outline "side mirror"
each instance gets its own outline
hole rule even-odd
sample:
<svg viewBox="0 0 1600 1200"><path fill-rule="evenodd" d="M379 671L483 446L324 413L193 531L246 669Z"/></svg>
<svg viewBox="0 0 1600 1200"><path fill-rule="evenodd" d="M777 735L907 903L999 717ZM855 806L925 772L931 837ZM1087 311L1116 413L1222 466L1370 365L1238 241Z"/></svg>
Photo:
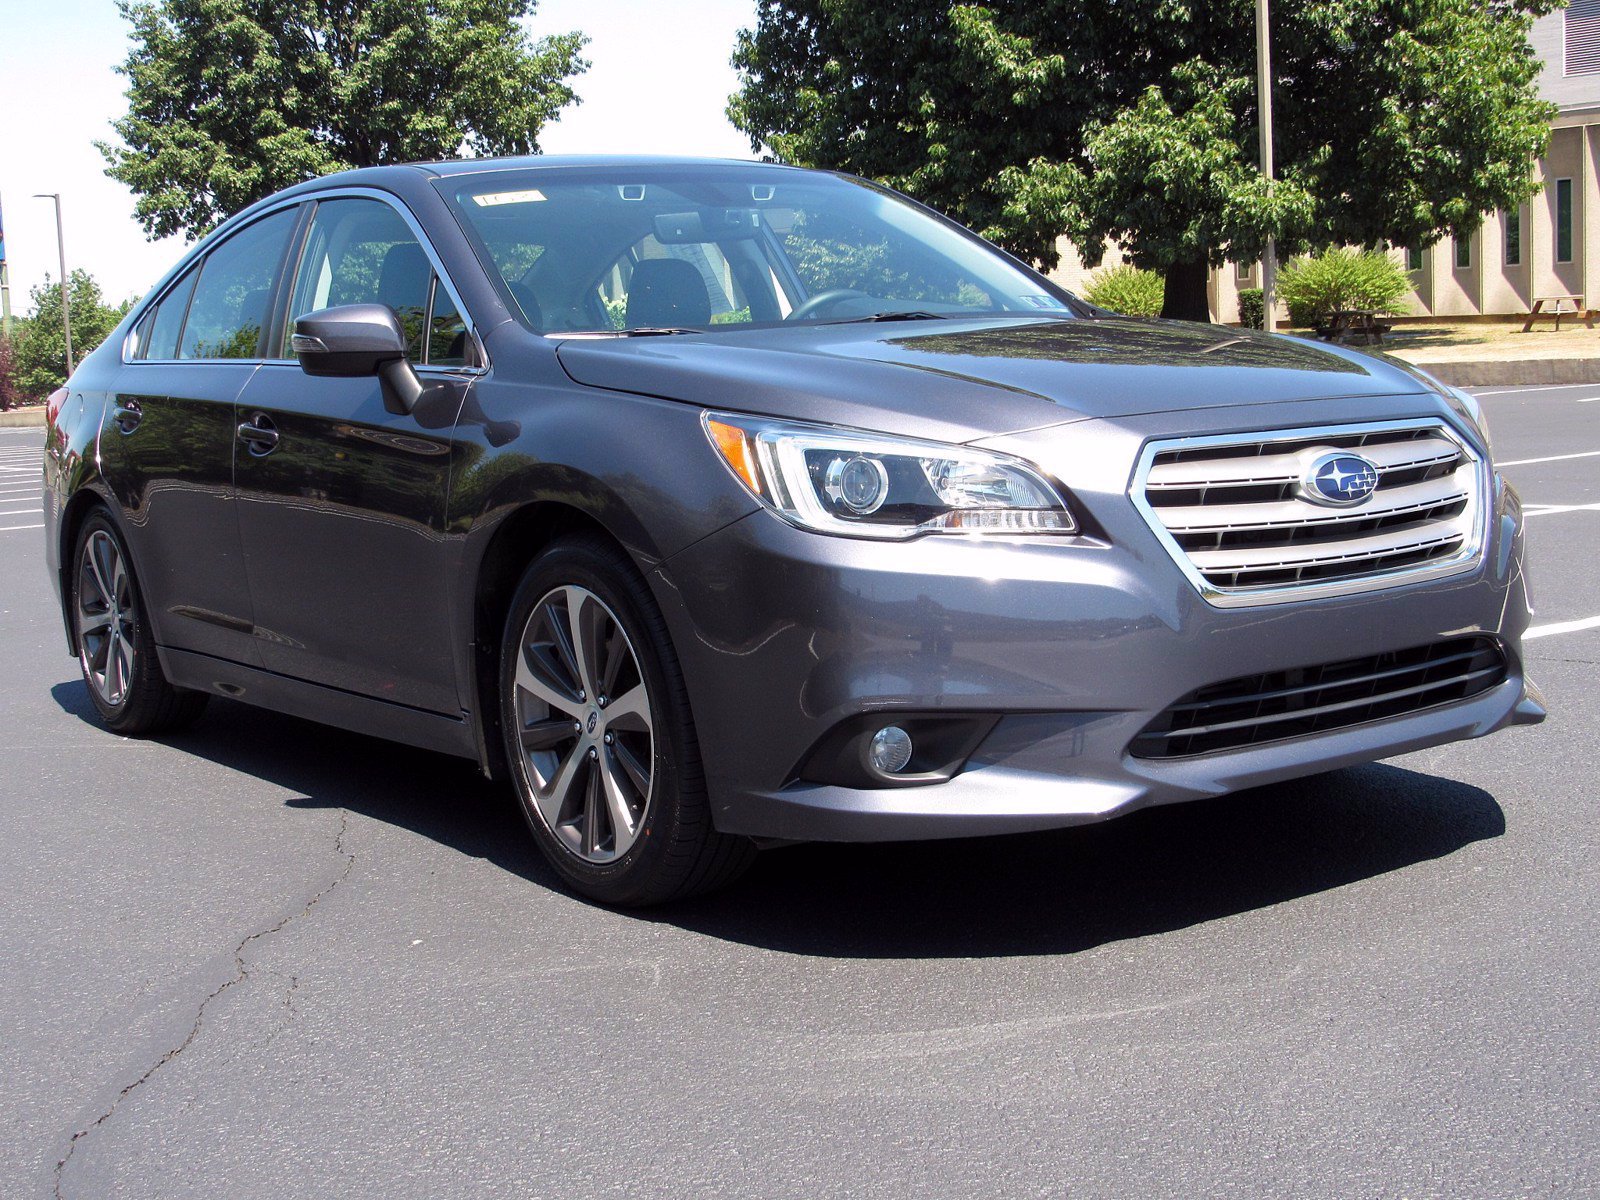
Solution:
<svg viewBox="0 0 1600 1200"><path fill-rule="evenodd" d="M291 343L303 372L316 377L363 377L378 375L382 381L386 409L401 415L411 412L422 393L422 384L406 357L406 335L394 310L381 304L356 304L318 310L295 319Z"/></svg>

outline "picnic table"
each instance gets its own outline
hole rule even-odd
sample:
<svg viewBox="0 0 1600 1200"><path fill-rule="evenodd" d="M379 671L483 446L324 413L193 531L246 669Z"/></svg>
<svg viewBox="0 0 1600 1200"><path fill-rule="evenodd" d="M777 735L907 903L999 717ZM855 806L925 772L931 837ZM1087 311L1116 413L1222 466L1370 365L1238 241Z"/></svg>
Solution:
<svg viewBox="0 0 1600 1200"><path fill-rule="evenodd" d="M1379 319L1380 315L1376 310L1364 309L1333 310L1326 325L1319 331L1326 340L1342 344L1348 343L1353 336L1359 334L1362 338L1361 344L1382 344L1384 335L1392 329L1392 324Z"/></svg>
<svg viewBox="0 0 1600 1200"><path fill-rule="evenodd" d="M1588 328L1594 329L1593 311L1584 306L1583 296L1574 295L1555 295L1535 297L1522 333L1532 332L1535 322L1542 316L1554 316L1555 330L1559 332L1562 315L1569 313L1581 316Z"/></svg>

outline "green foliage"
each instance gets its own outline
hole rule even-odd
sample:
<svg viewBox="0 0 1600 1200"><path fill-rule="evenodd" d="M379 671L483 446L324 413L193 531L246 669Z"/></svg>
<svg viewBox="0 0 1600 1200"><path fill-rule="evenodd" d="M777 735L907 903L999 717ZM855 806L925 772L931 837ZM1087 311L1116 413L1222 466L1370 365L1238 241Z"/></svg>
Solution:
<svg viewBox="0 0 1600 1200"><path fill-rule="evenodd" d="M23 400L41 400L65 381L65 339L62 321L61 287L47 276L44 283L30 290L31 312L19 325L20 336L16 347L16 381ZM100 288L92 276L82 270L72 270L70 278L70 306L74 362L79 362L108 337L132 306L132 299L117 305L106 305Z"/></svg>
<svg viewBox="0 0 1600 1200"><path fill-rule="evenodd" d="M1161 277L1155 272L1124 264L1097 273L1091 277L1085 292L1085 298L1091 303L1121 314L1139 317L1159 316L1163 303L1164 285Z"/></svg>
<svg viewBox="0 0 1600 1200"><path fill-rule="evenodd" d="M10 339L0 335L0 411L8 410L18 405L23 399L19 381L15 347Z"/></svg>
<svg viewBox="0 0 1600 1200"><path fill-rule="evenodd" d="M626 328L626 310L627 306L626 299L603 300L608 317L613 328L619 330Z"/></svg>
<svg viewBox="0 0 1600 1200"><path fill-rule="evenodd" d="M1277 278L1277 293L1288 306L1292 326L1315 326L1324 322L1333 311L1344 309L1369 309L1389 315L1408 311L1404 299L1412 289L1405 269L1383 252L1334 247L1314 256L1298 258L1285 265Z"/></svg>
<svg viewBox="0 0 1600 1200"><path fill-rule="evenodd" d="M232 212L291 183L340 169L475 153L537 153L540 129L576 97L566 80L588 67L579 53L586 40L575 32L532 41L520 22L534 13L538 0L151 0L117 0L133 27L133 45L121 70L129 80L129 111L113 125L123 145L100 144L111 175L137 193L136 214L153 238L182 231L197 238Z"/></svg>
<svg viewBox="0 0 1600 1200"><path fill-rule="evenodd" d="M738 309L713 314L710 323L714 325L725 324L739 324L748 323L752 320L748 305Z"/></svg>
<svg viewBox="0 0 1600 1200"><path fill-rule="evenodd" d="M1269 232L1287 252L1325 244L1431 244L1445 233L1470 230L1487 210L1510 207L1533 194L1527 163L1546 149L1554 108L1536 98L1539 63L1526 42L1531 19L1560 7L1560 0L1287 0L1273 8L1278 181L1270 190L1258 175L1253 3L1248 0L1193 4L1162 0L1037 0L1029 4L982 5L941 0L758 0L756 27L741 34L734 59L743 81L728 110L736 126L783 161L855 172L893 185L972 226L1010 251L1049 269L1058 261L1057 238L1069 236L1092 267L1110 238L1138 265L1167 273L1169 309L1177 286L1184 312L1204 311L1205 266L1256 259Z"/></svg>
<svg viewBox="0 0 1600 1200"><path fill-rule="evenodd" d="M1265 329L1265 313L1264 290L1256 288L1241 289L1238 294L1238 312L1241 325L1247 328L1258 330Z"/></svg>

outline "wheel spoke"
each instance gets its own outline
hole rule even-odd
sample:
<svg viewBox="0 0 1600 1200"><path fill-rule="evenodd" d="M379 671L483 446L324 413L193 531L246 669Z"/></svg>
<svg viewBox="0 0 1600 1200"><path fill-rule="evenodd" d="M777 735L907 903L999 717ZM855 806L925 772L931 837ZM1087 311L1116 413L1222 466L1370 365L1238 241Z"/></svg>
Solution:
<svg viewBox="0 0 1600 1200"><path fill-rule="evenodd" d="M565 616L556 610L555 605L547 602L544 608L544 621L549 630L552 643L572 682L574 692L587 691L587 683L580 670L573 641L570 608Z"/></svg>
<svg viewBox="0 0 1600 1200"><path fill-rule="evenodd" d="M111 624L111 616L109 612L89 612L80 606L80 615L79 628L81 637L87 637L102 632Z"/></svg>
<svg viewBox="0 0 1600 1200"><path fill-rule="evenodd" d="M100 547L105 541L104 535L96 533L91 539L86 549L85 559L89 567L96 587L108 608L115 608L115 597L108 584L100 560Z"/></svg>
<svg viewBox="0 0 1600 1200"><path fill-rule="evenodd" d="M579 710L579 704L561 688L543 676L544 664L537 659L531 647L524 645L519 660L515 680L516 687L543 702L552 710L576 714Z"/></svg>
<svg viewBox="0 0 1600 1200"><path fill-rule="evenodd" d="M114 703L126 689L126 670L124 658L124 645L119 631L113 628L109 641L106 671L106 699Z"/></svg>
<svg viewBox="0 0 1600 1200"><path fill-rule="evenodd" d="M594 773L601 777L607 811L613 831L613 852L619 855L625 852L637 837L636 821L622 781L618 776L616 768L608 758L602 758L600 771Z"/></svg>
<svg viewBox="0 0 1600 1200"><path fill-rule="evenodd" d="M598 778L600 772L592 768L587 773L582 821L582 847L585 855L592 858L598 855L601 838L601 823L600 816L602 805L601 790Z"/></svg>
<svg viewBox="0 0 1600 1200"><path fill-rule="evenodd" d="M600 607L586 591L570 587L567 591L567 611L578 682L590 703L601 693L595 668L597 622L601 615Z"/></svg>
<svg viewBox="0 0 1600 1200"><path fill-rule="evenodd" d="M575 737L574 722L564 717L551 717L525 726L520 733L521 743L524 750L530 753L552 749L564 741Z"/></svg>
<svg viewBox="0 0 1600 1200"><path fill-rule="evenodd" d="M130 606L131 596L127 594L129 590L126 571L120 556L113 551L111 562L112 568L112 584L114 600L114 606L120 611L126 611Z"/></svg>
<svg viewBox="0 0 1600 1200"><path fill-rule="evenodd" d="M642 800L649 796L650 780L649 774L632 751L625 746L622 741L616 740L612 747L614 757Z"/></svg>
<svg viewBox="0 0 1600 1200"><path fill-rule="evenodd" d="M535 799L540 812L551 829L555 830L560 823L575 782L585 759L583 755L575 749L568 754L546 786L536 791Z"/></svg>
<svg viewBox="0 0 1600 1200"><path fill-rule="evenodd" d="M640 683L612 701L607 710L607 723L614 727L621 726L631 730L642 729L647 732L651 730L648 700L644 685Z"/></svg>
<svg viewBox="0 0 1600 1200"><path fill-rule="evenodd" d="M630 660L631 655L620 626L613 621L603 654L603 670L600 686L602 694L609 696L614 692L623 666Z"/></svg>

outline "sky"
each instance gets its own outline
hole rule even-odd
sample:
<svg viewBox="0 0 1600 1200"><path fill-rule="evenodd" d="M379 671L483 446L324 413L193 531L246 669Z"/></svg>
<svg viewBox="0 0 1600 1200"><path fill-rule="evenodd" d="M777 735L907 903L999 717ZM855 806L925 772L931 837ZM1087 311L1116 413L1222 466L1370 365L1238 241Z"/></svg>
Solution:
<svg viewBox="0 0 1600 1200"><path fill-rule="evenodd" d="M68 269L89 269L112 301L143 294L187 248L181 237L151 243L133 216L134 196L107 176L95 141L115 139L109 123L125 111L125 81L114 69L127 55L128 27L111 0L0 0L0 196L15 315L29 311L28 289L59 273L52 204L33 193L61 193ZM737 30L754 24L755 0L541 0L530 27L535 36L578 30L591 37L584 54L593 65L574 84L582 103L569 109L540 136L546 153L653 153L752 158L749 141L728 123L723 109L738 80L729 63Z"/></svg>

